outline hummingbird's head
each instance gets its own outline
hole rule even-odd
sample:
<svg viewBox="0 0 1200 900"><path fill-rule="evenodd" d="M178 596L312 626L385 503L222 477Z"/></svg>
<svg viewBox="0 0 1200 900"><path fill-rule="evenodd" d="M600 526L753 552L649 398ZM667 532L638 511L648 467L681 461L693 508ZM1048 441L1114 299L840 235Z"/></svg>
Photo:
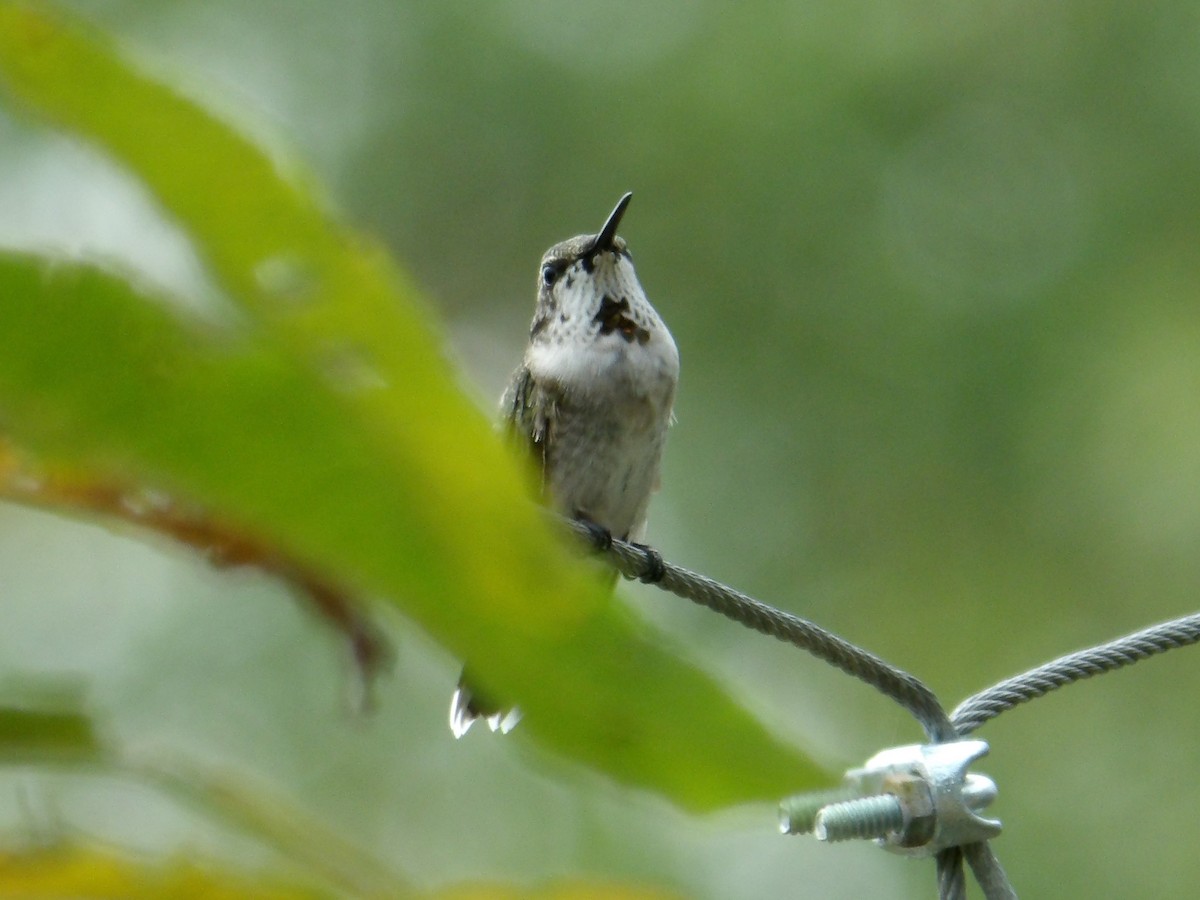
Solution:
<svg viewBox="0 0 1200 900"><path fill-rule="evenodd" d="M637 278L628 249L616 232L632 194L623 196L597 234L577 236L552 247L542 258L538 276L538 298L524 363L535 378L556 382L575 391L611 390L614 381L635 394L662 391L673 392L679 369L678 352L670 333L649 302Z"/></svg>
<svg viewBox="0 0 1200 900"><path fill-rule="evenodd" d="M538 276L538 302L530 333L531 342L601 339L610 336L628 343L646 344L656 327L662 328L638 281L626 242L615 232L633 194L627 192L619 201L598 234L577 236L551 247L541 259Z"/></svg>

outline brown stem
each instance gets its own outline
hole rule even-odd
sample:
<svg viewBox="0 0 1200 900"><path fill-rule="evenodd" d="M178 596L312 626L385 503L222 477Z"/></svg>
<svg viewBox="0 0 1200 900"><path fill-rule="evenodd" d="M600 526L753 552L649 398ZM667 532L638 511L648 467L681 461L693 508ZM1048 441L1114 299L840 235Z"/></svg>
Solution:
<svg viewBox="0 0 1200 900"><path fill-rule="evenodd" d="M282 580L346 638L362 689L359 707L370 708L372 701L372 687L377 675L391 667L394 650L354 595L304 562L290 556L261 539L198 508L156 491L93 479L81 474L36 469L26 463L12 446L0 439L0 499L54 512L90 515L122 521L166 536L195 550L216 567L250 566Z"/></svg>

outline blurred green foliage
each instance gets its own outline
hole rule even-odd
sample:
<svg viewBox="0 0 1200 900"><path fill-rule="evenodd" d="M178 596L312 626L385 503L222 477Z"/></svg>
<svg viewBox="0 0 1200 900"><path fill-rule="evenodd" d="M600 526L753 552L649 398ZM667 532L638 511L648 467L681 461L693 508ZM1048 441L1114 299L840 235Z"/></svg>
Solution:
<svg viewBox="0 0 1200 900"><path fill-rule="evenodd" d="M925 677L948 702L1045 658L1195 608L1200 570L1200 264L1200 12L1187 2L956 5L935 0L763 3L735 11L714 2L445 4L90 0L64 4L117 33L140 62L286 158L297 152L329 187L328 203L381 238L431 296L484 409L521 351L540 251L562 237L590 229L625 188L636 192L623 228L648 291L676 335L684 360L677 419L648 537L671 557L825 624ZM268 760L279 781L419 879L504 875L534 881L570 871L633 876L708 898L774 894L931 896L932 873L862 847L835 850L778 838L766 813L700 823L567 772L553 782L513 744L479 741L444 749L440 692L455 666L417 634L402 633L400 667L376 720L349 734L336 719L323 637L258 580L210 576L183 556L24 513L3 511L4 658L33 669L86 669L113 721L134 738L182 744L253 768ZM1189 844L1199 789L1191 767L1200 730L1190 699L1200 687L1200 664L1183 651L1010 712L984 730L1006 830L995 846L1019 890L1030 895L1188 897L1200 871ZM221 297L156 206L102 159L61 138L28 129L0 112L0 243L115 258L206 311ZM781 728L841 762L919 737L913 725L869 691L801 656L651 593L630 591L630 601ZM137 814L119 831L131 846L236 845L162 809ZM122 799L76 785L51 787L84 828L108 824Z"/></svg>
<svg viewBox="0 0 1200 900"><path fill-rule="evenodd" d="M268 161L234 134L167 90L130 72L104 44L18 3L0 6L0 80L10 99L111 150L186 226L244 320L208 334L109 274L59 261L0 256L0 287L9 317L0 369L4 413L14 436L90 477L181 490L227 520L247 524L266 545L323 568L337 584L379 591L472 663L475 679L520 702L530 721L523 732L631 783L653 788L694 809L776 797L791 786L821 783L809 760L775 742L712 684L637 633L592 581L555 551L513 463L502 459L500 443L451 382L409 293L372 247L318 214L302 192L276 177Z"/></svg>

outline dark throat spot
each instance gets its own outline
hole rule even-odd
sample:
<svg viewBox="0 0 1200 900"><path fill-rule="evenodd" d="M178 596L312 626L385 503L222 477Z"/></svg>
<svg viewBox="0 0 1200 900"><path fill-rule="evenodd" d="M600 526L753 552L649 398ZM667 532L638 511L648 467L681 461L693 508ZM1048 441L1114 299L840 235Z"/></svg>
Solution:
<svg viewBox="0 0 1200 900"><path fill-rule="evenodd" d="M600 335L607 335L617 332L628 344L636 341L641 345L647 344L650 336L648 331L637 324L630 315L630 305L627 299L623 297L616 301L608 294L603 296L600 308L593 320L600 328Z"/></svg>

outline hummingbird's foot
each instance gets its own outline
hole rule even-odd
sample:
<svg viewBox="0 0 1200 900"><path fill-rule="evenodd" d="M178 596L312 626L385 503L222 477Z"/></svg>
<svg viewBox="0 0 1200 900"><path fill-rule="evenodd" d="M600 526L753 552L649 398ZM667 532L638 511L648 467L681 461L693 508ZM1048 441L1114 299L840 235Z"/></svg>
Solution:
<svg viewBox="0 0 1200 900"><path fill-rule="evenodd" d="M661 554L653 548L647 545L635 542L631 544L644 554L646 568L644 572L638 576L640 581L647 584L657 584L665 577L666 569Z"/></svg>
<svg viewBox="0 0 1200 900"><path fill-rule="evenodd" d="M612 548L613 537L610 530L591 520L587 515L577 511L573 519L587 530L589 539L598 552L605 552Z"/></svg>

